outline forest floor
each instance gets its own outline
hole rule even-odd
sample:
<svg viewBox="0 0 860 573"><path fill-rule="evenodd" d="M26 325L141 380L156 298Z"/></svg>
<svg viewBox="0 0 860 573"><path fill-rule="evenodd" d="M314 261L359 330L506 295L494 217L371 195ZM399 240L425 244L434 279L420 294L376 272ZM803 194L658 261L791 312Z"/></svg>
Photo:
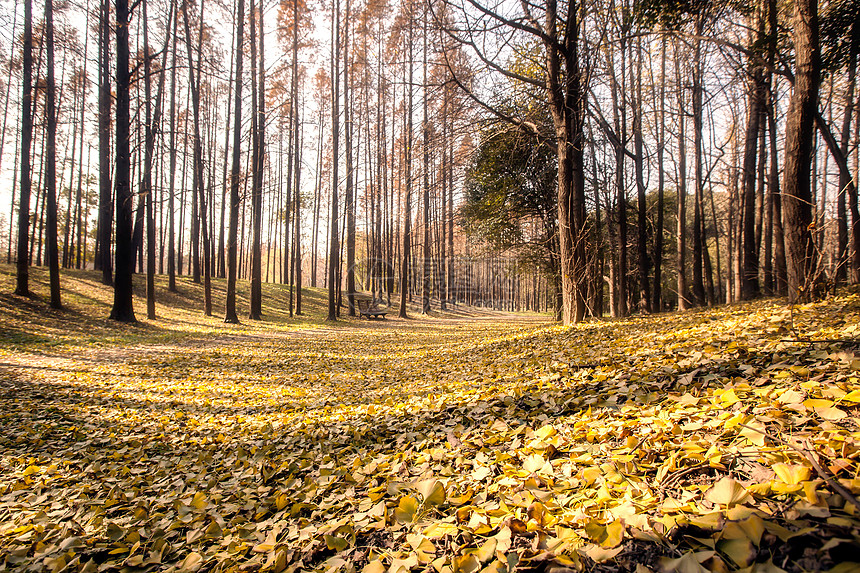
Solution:
<svg viewBox="0 0 860 573"><path fill-rule="evenodd" d="M48 311L44 273L34 269L35 299L14 297L12 267L0 266L0 568L21 571L461 571L602 571L761 571L860 571L860 390L860 292L843 291L826 301L789 308L783 299L562 327L537 314L504 314L469 308L408 320L322 322L325 293L320 289L305 290L306 318L288 318L285 286L265 285L265 322L226 325L199 312L199 286L180 280L180 295L169 295L159 283L159 319L130 326L107 321L111 294L91 271L64 274L66 311ZM216 309L223 294L223 282L215 281Z"/></svg>

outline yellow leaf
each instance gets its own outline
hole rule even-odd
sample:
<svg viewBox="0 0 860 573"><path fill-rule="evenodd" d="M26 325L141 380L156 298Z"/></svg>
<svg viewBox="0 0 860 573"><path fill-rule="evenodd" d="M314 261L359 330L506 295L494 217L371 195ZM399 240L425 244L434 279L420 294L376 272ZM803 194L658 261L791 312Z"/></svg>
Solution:
<svg viewBox="0 0 860 573"><path fill-rule="evenodd" d="M751 542L746 539L722 539L717 544L717 549L722 553L730 558L737 566L742 568L748 566L756 556L757 551Z"/></svg>
<svg viewBox="0 0 860 573"><path fill-rule="evenodd" d="M422 495L425 505L432 506L437 506L443 504L446 499L446 492L443 484L437 480L432 479L422 481L418 485L418 491Z"/></svg>
<svg viewBox="0 0 860 573"><path fill-rule="evenodd" d="M339 552L343 551L349 547L349 542L345 539L328 535L324 535L324 539L329 550L333 550Z"/></svg>
<svg viewBox="0 0 860 573"><path fill-rule="evenodd" d="M601 544L602 547L607 548L611 548L620 545L623 540L625 528L622 520L616 520L606 525L606 539Z"/></svg>
<svg viewBox="0 0 860 573"><path fill-rule="evenodd" d="M496 538L489 538L478 550L475 554L478 559L482 562L486 562L494 557L497 544Z"/></svg>
<svg viewBox="0 0 860 573"><path fill-rule="evenodd" d="M535 431L535 437L540 440L545 440L550 437L556 434L557 430L553 426L548 424Z"/></svg>
<svg viewBox="0 0 860 573"><path fill-rule="evenodd" d="M455 570L461 573L474 573L481 568L480 562L478 560L472 553L464 556L454 558Z"/></svg>
<svg viewBox="0 0 860 573"><path fill-rule="evenodd" d="M713 503L730 507L744 502L749 501L750 497L746 489L739 483L732 478L724 477L711 487L705 494L705 499Z"/></svg>
<svg viewBox="0 0 860 573"><path fill-rule="evenodd" d="M783 463L778 463L773 465L772 469L784 484L795 485L800 483L800 482L809 480L811 476L811 471L809 467L799 464L795 464L791 465Z"/></svg>
<svg viewBox="0 0 860 573"><path fill-rule="evenodd" d="M194 552L187 555L180 565L178 571L192 573L200 569L203 564L203 556Z"/></svg>
<svg viewBox="0 0 860 573"><path fill-rule="evenodd" d="M581 474L582 478L586 483L586 485L590 485L596 481L602 474L601 470L595 466L591 466L582 470Z"/></svg>
<svg viewBox="0 0 860 573"><path fill-rule="evenodd" d="M385 566L379 559L374 559L376 560L371 561L362 569L362 573L385 573L387 568Z"/></svg>
<svg viewBox="0 0 860 573"><path fill-rule="evenodd" d="M754 445L761 447L765 446L765 425L757 420L750 420L741 430L739 434L745 438Z"/></svg>
<svg viewBox="0 0 860 573"><path fill-rule="evenodd" d="M406 537L407 541L413 550L428 553L435 553L435 547L432 542L423 535L419 534L408 534Z"/></svg>
<svg viewBox="0 0 860 573"><path fill-rule="evenodd" d="M709 559L714 555L714 551L706 551L697 553L689 552L677 559L670 559L665 557L660 559L660 570L666 573L710 573L700 563L699 557L702 554L707 554L702 561Z"/></svg>
<svg viewBox="0 0 860 573"><path fill-rule="evenodd" d="M841 420L847 417L847 413L840 409L836 407L831 407L827 408L823 408L814 410L820 417L826 420L832 421L836 421Z"/></svg>
<svg viewBox="0 0 860 573"><path fill-rule="evenodd" d="M456 525L450 523L438 522L427 527L424 531L424 535L431 539L437 539L448 535L452 536L458 534L459 530Z"/></svg>
<svg viewBox="0 0 860 573"><path fill-rule="evenodd" d="M855 403L860 403L860 390L854 390L847 394L842 398L843 400Z"/></svg>
<svg viewBox="0 0 860 573"><path fill-rule="evenodd" d="M793 390L788 390L777 397L777 401L783 404L798 404L804 401L804 394Z"/></svg>
<svg viewBox="0 0 860 573"><path fill-rule="evenodd" d="M622 546L617 547L610 549L598 546L593 546L586 550L585 554L594 561L598 563L609 561L614 558L623 550Z"/></svg>
<svg viewBox="0 0 860 573"><path fill-rule="evenodd" d="M419 507L418 502L413 496L406 496L401 498L398 504L394 511L394 516L397 521L401 523L411 523L414 519Z"/></svg>
<svg viewBox="0 0 860 573"><path fill-rule="evenodd" d="M191 506L199 510L205 510L208 504L205 494L202 492L197 492L194 496L191 502Z"/></svg>
<svg viewBox="0 0 860 573"><path fill-rule="evenodd" d="M821 399L808 399L803 402L804 406L811 409L827 408L831 407L835 403L831 400Z"/></svg>
<svg viewBox="0 0 860 573"><path fill-rule="evenodd" d="M729 389L721 394L719 398L720 401L723 406L726 407L730 406L740 401L740 400L733 389Z"/></svg>
<svg viewBox="0 0 860 573"><path fill-rule="evenodd" d="M545 459L540 455L534 454L527 457L524 461L523 465L523 469L528 472L533 473L540 471L546 463Z"/></svg>
<svg viewBox="0 0 860 573"><path fill-rule="evenodd" d="M259 553L267 553L271 551L276 547L277 543L277 531L271 531L266 538L265 541L253 547L252 551Z"/></svg>

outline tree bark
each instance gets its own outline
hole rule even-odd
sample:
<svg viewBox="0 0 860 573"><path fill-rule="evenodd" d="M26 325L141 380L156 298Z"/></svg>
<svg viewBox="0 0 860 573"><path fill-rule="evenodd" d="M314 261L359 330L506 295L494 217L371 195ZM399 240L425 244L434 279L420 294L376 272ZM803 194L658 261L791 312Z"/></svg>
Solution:
<svg viewBox="0 0 860 573"><path fill-rule="evenodd" d="M54 69L54 43L53 0L45 0L45 28L47 56L46 96L45 111L47 117L46 172L46 231L47 251L46 255L49 268L50 296L50 306L55 309L62 308L60 288L58 242L58 213L56 189L56 140L57 130L56 87Z"/></svg>
<svg viewBox="0 0 860 573"><path fill-rule="evenodd" d="M786 122L785 139L785 157L783 195L783 213L785 232L788 290L789 301L793 302L809 300L811 293L811 281L815 267L815 254L810 226L812 221L811 168L815 119L817 110L820 75L820 61L817 0L797 0L794 5L793 30L796 59L795 83Z"/></svg>
<svg viewBox="0 0 860 573"><path fill-rule="evenodd" d="M113 307L109 318L122 322L136 322L132 298L132 279L134 262L132 216L132 196L130 170L130 98L129 39L129 19L128 0L115 0L116 22L116 162L115 170L116 186L116 266Z"/></svg>
<svg viewBox="0 0 860 573"><path fill-rule="evenodd" d="M234 131L232 165L231 170L229 224L227 251L227 267L228 271L225 316L225 323L240 323L236 311L236 296L238 233L240 197L240 156L241 134L241 107L243 43L244 17L244 0L238 0L236 19L236 65L234 111Z"/></svg>
<svg viewBox="0 0 860 573"><path fill-rule="evenodd" d="M33 44L32 21L32 0L24 0L24 22L21 125L20 182L16 279L16 287L15 294L22 296L30 296L29 285L29 239L31 182L31 150L33 126L33 119L32 112L33 108L32 53Z"/></svg>

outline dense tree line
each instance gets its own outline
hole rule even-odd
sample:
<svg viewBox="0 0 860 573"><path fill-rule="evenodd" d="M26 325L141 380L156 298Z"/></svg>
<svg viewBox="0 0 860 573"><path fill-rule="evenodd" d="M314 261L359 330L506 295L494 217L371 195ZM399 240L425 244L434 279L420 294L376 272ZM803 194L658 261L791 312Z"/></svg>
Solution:
<svg viewBox="0 0 860 573"><path fill-rule="evenodd" d="M262 318L262 282L290 284L290 313L302 314L302 286L329 288L329 319L355 312L355 297L365 291L380 303L399 298L401 316L413 301L419 313L458 302L540 310L552 307L565 323L593 316L649 312L780 294L802 300L846 282L860 283L860 217L856 185L860 115L854 112L860 15L856 0L728 3L711 0L508 3L446 0L395 3L349 0L327 2L325 29L318 29L305 1L89 0L77 3L25 2L4 7L9 30L3 64L4 123L0 135L0 167L9 200L4 236L7 262L17 261L17 294L29 295L28 266L47 265L51 276L51 305L61 308L59 268L96 268L115 290L112 318L133 322L132 274L146 274L147 317L156 317L155 276L166 272L170 291L184 273L205 285L204 313L212 314L211 277L227 278L226 322ZM237 309L236 287L240 279L251 284L250 308Z"/></svg>

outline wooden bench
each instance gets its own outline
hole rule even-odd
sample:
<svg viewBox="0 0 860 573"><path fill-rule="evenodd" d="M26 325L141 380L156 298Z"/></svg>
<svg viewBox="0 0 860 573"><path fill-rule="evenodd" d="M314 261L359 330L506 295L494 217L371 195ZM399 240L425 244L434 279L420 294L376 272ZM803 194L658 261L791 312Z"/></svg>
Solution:
<svg viewBox="0 0 860 573"><path fill-rule="evenodd" d="M388 311L377 307L375 305L371 300L365 299L358 299L355 301L359 314L359 318L365 316L369 319L374 319L378 317L384 318Z"/></svg>

